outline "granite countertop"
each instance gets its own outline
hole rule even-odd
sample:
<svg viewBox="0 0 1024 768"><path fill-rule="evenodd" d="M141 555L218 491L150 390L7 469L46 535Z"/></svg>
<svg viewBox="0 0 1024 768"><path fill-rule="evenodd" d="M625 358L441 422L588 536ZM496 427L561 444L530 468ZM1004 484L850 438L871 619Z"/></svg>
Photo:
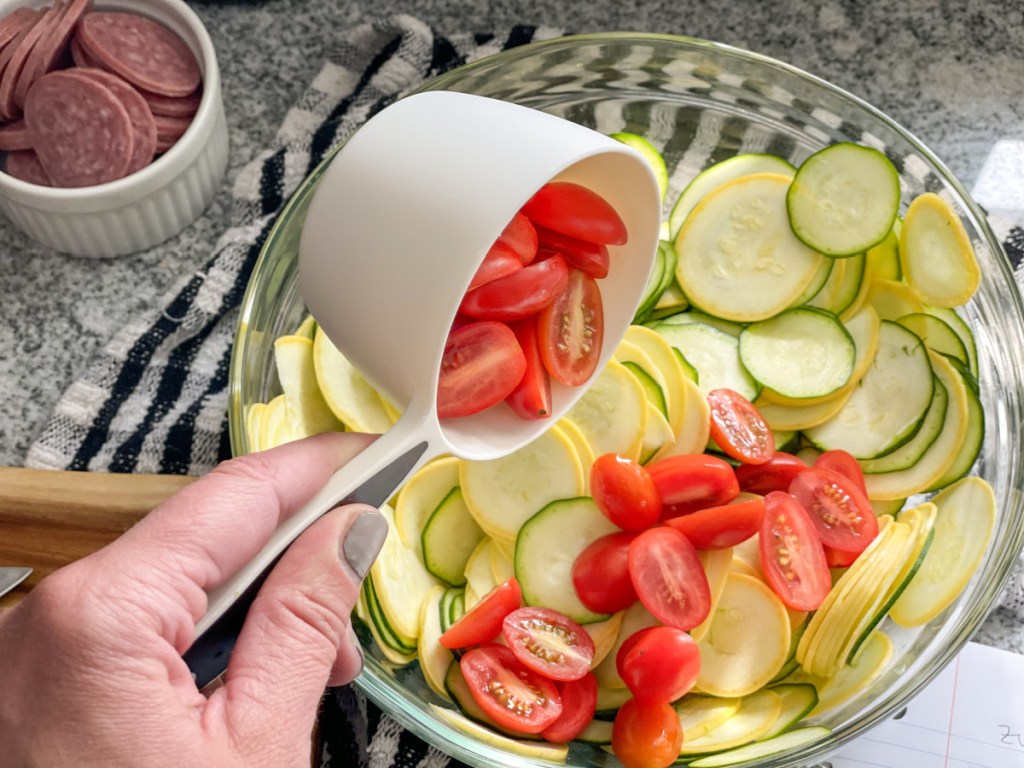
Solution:
<svg viewBox="0 0 1024 768"><path fill-rule="evenodd" d="M682 34L734 45L789 62L864 98L906 127L942 158L968 189L975 188L983 206L999 202L982 199L1000 162L989 162L994 147L1024 149L1024 5L996 0L913 0L901 3L864 3L859 0L823 0L813 3L742 0L714 4L688 0L648 0L638 3L604 0L495 0L486 4L462 0L352 0L314 3L307 0L192 2L210 31L220 59L231 146L228 177L208 211L182 234L146 252L105 261L63 256L37 245L0 219L0 465L19 466L64 389L81 373L93 353L124 325L205 260L229 220L229 189L240 169L270 142L287 110L316 74L337 30L394 13L412 13L442 33L502 31L521 23L582 32L621 30ZM996 615L979 634L980 641L1024 652L1023 634ZM1016 196L1024 195L1018 174Z"/></svg>

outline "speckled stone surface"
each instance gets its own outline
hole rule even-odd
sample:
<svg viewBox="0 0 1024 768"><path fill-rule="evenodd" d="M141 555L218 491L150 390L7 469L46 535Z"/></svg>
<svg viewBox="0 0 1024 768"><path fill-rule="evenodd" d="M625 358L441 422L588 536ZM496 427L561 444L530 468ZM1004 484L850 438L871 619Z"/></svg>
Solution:
<svg viewBox="0 0 1024 768"><path fill-rule="evenodd" d="M319 68L338 30L381 16L409 12L445 33L502 30L518 22L584 32L619 30L682 34L734 45L789 62L861 96L905 126L941 157L969 190L974 185L997 141L1024 142L1024 4L1016 0L908 0L902 3L867 3L856 0L775 3L752 0L706 3L689 0L630 2L602 0L442 1L422 0L329 1L271 0L264 2L198 2L191 4L208 26L219 55L231 141L229 173L221 192L203 216L179 236L147 252L105 261L62 256L37 245L0 219L0 465L20 465L62 391L83 369L93 352L124 324L203 261L229 220L228 191L236 173L268 143L286 111ZM1013 626L1008 611L995 614L976 639L1024 653L1024 628Z"/></svg>

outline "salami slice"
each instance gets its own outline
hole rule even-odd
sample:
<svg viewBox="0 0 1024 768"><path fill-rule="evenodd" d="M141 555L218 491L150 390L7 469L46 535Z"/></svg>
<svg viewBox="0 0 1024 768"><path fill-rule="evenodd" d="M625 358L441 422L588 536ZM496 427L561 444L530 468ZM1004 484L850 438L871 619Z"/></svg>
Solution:
<svg viewBox="0 0 1024 768"><path fill-rule="evenodd" d="M14 10L0 21L0 50L15 38L30 21L38 18L41 12L25 7L21 7Z"/></svg>
<svg viewBox="0 0 1024 768"><path fill-rule="evenodd" d="M156 123L157 136L156 149L158 153L165 152L179 140L191 124L191 118L180 118L157 115L153 115Z"/></svg>
<svg viewBox="0 0 1024 768"><path fill-rule="evenodd" d="M75 68L62 71L70 76L91 79L107 87L125 108L132 123L133 135L133 152L126 171L126 175L139 170L152 162L156 149L158 135L156 122L146 102L136 89L120 77L104 70L93 68Z"/></svg>
<svg viewBox="0 0 1024 768"><path fill-rule="evenodd" d="M34 151L30 150L8 152L4 162L4 170L8 175L26 182L42 186L53 186Z"/></svg>
<svg viewBox="0 0 1024 768"><path fill-rule="evenodd" d="M202 96L202 91L198 90L190 95L182 97L170 97L145 91L140 89L140 93L146 101L154 115L160 115L169 117L190 118L194 116L198 110Z"/></svg>
<svg viewBox="0 0 1024 768"><path fill-rule="evenodd" d="M201 80L201 72L195 56L186 43L166 26L146 17L128 12L90 12L82 20L77 33L82 46L90 57L139 88L166 96L179 97L187 96L197 89Z"/></svg>
<svg viewBox="0 0 1024 768"><path fill-rule="evenodd" d="M90 0L67 0L47 31L34 46L18 78L14 91L14 104L19 111L22 109L27 91L33 82L54 68L59 59L67 52L69 40L79 21L90 6Z"/></svg>
<svg viewBox="0 0 1024 768"><path fill-rule="evenodd" d="M124 176L133 157L133 127L127 110L109 88L96 81L73 75L62 69L42 76L28 92L25 105L25 121L41 164L55 187L84 187L111 181Z"/></svg>
<svg viewBox="0 0 1024 768"><path fill-rule="evenodd" d="M75 65L79 67L102 68L100 64L91 58L84 49L77 35L74 35L69 44L70 54Z"/></svg>
<svg viewBox="0 0 1024 768"><path fill-rule="evenodd" d="M12 120L20 116L21 110L17 107L14 96L16 85L23 69L32 51L39 41L52 27L56 22L62 7L56 3L44 11L42 15L29 31L18 43L0 78L0 117L6 120Z"/></svg>
<svg viewBox="0 0 1024 768"><path fill-rule="evenodd" d="M40 22L44 14L40 11L34 11L31 17L22 17L25 19L21 27L16 34L0 51L0 82L1 82L15 53L19 48L22 42Z"/></svg>
<svg viewBox="0 0 1024 768"><path fill-rule="evenodd" d="M23 120L19 120L15 122L0 125L0 150L5 151L9 151L28 150L34 148L26 126Z"/></svg>

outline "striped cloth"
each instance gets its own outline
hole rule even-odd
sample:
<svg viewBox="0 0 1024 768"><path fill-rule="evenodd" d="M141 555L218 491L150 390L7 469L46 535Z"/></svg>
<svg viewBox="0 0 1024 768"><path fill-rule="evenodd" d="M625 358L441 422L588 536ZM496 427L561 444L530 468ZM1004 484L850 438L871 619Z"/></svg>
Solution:
<svg viewBox="0 0 1024 768"><path fill-rule="evenodd" d="M415 18L398 16L346 32L306 93L287 115L273 145L240 173L233 190L233 226L222 235L205 265L169 292L157 307L120 331L98 355L82 378L70 385L25 461L28 466L79 470L202 474L230 455L226 419L229 362L241 299L259 252L284 203L322 158L367 118L430 77L464 63L517 45L560 35L560 30L520 26L494 34L464 34L443 38ZM352 687L333 690L323 711L319 765L436 768L457 763L403 729ZM674 187L710 163L741 151L766 151L795 159L802 150L789 140L759 141L756 132L726 143L719 140L736 129L727 119L702 116L690 132L674 130L675 122L652 110L629 118L655 137L661 131L668 139L659 148L674 159ZM1024 257L1024 230L1016 220L1000 218L992 220L1019 275ZM1024 621L1024 595L1018 574L994 619L1018 626ZM626 116L613 116L609 130L622 130ZM820 118L816 105L794 103L796 107ZM870 145L872 136L850 136ZM560 64L541 60L536 67Z"/></svg>

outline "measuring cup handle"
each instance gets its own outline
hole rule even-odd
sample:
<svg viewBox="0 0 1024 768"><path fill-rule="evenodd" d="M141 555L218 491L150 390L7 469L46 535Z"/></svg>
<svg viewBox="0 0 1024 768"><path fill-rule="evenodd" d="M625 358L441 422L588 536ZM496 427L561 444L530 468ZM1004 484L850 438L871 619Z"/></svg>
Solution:
<svg viewBox="0 0 1024 768"><path fill-rule="evenodd" d="M236 574L225 583L209 593L207 611L196 625L197 637L183 656L194 677L197 687L202 688L223 673L248 611L260 587L291 542L317 519L335 507L351 503L365 503L379 508L413 471L433 455L430 440L404 429L401 421L335 473L324 487L300 510L282 522L262 550Z"/></svg>

